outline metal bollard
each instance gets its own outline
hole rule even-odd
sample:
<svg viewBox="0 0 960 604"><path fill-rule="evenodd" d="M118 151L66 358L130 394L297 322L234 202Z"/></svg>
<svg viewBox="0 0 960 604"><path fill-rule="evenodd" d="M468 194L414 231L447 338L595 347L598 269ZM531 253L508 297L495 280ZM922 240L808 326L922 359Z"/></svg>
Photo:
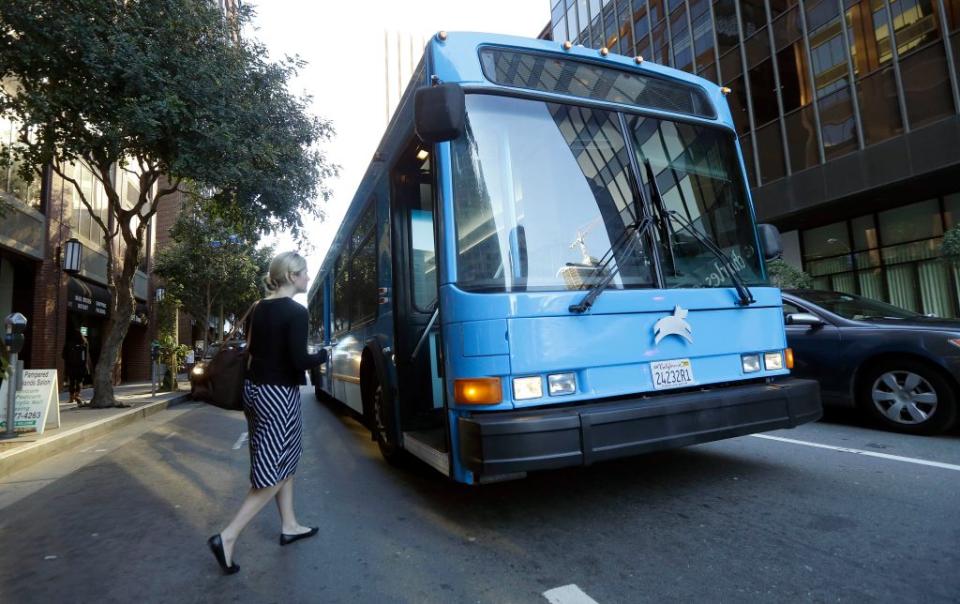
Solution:
<svg viewBox="0 0 960 604"><path fill-rule="evenodd" d="M5 318L5 325L6 329L4 341L10 352L10 366L12 375L6 377L9 381L7 406L6 411L6 429L4 434L0 435L0 439L16 438L15 425L15 405L16 393L22 386L22 379L18 356L25 342L24 334L27 324L27 319L20 313L12 313Z"/></svg>

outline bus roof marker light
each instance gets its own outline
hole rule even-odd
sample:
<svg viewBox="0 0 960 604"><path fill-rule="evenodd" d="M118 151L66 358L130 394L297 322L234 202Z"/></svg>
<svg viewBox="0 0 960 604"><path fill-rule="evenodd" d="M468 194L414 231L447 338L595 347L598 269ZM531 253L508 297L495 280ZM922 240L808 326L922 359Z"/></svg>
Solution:
<svg viewBox="0 0 960 604"><path fill-rule="evenodd" d="M563 49L568 51L572 49L573 45L572 44L569 40L562 42L562 47Z"/></svg>
<svg viewBox="0 0 960 604"><path fill-rule="evenodd" d="M644 62L644 58L641 56L639 55L635 57L635 63L639 65L643 63Z"/></svg>
<svg viewBox="0 0 960 604"><path fill-rule="evenodd" d="M602 47L599 52L600 52L601 56L605 56L604 57L608 56L609 53L609 49L605 47Z"/></svg>
<svg viewBox="0 0 960 604"><path fill-rule="evenodd" d="M720 90L721 93L725 95L727 95L731 93L733 91L728 87L721 87Z"/></svg>
<svg viewBox="0 0 960 604"><path fill-rule="evenodd" d="M440 41L446 41L448 37L448 35L446 31L442 31L438 32L437 37Z"/></svg>

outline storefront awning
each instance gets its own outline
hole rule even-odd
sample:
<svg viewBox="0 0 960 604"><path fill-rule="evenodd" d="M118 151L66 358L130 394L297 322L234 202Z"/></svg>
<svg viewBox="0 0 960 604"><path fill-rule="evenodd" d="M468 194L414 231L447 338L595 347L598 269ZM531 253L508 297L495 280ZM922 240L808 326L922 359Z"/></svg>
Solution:
<svg viewBox="0 0 960 604"><path fill-rule="evenodd" d="M87 316L104 317L109 316L110 296L108 291L105 287L70 276L68 283L67 292L67 308L72 311Z"/></svg>

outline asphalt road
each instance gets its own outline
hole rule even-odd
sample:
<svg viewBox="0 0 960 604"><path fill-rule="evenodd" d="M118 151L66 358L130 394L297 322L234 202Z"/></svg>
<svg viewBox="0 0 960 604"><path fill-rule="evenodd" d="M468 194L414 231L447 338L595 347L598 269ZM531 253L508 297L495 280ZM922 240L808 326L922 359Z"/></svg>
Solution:
<svg viewBox="0 0 960 604"><path fill-rule="evenodd" d="M583 468L534 474L520 481L474 487L456 486L417 462L402 470L384 464L368 434L353 418L316 402L309 388L304 388L305 454L297 476L295 496L301 523L320 526L320 537L280 548L276 509L268 506L243 534L235 556L242 569L238 575L222 577L204 541L231 518L247 487L248 461L242 415L190 404L174 408L0 481L0 602L548 602L625 602L723 601L957 602L960 598L960 432L934 438L911 437L864 428L849 414L831 414L827 421L769 435L834 448L823 448L753 436ZM873 457L837 449L852 449L882 455Z"/></svg>

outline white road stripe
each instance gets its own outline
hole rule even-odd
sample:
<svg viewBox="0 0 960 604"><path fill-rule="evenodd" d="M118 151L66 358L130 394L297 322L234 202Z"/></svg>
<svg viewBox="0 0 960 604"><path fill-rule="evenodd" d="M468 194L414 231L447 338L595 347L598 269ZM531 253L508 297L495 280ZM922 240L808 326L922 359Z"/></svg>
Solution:
<svg viewBox="0 0 960 604"><path fill-rule="evenodd" d="M574 584L570 584L564 586L552 589L547 591L542 594L551 604L599 604Z"/></svg>
<svg viewBox="0 0 960 604"><path fill-rule="evenodd" d="M243 442L247 440L248 434L247 432L243 432L238 438L232 448L235 450L237 450L242 446Z"/></svg>
<svg viewBox="0 0 960 604"><path fill-rule="evenodd" d="M960 471L960 465L946 463L893 455L862 450L844 447L840 447L762 434L752 434L753 437L782 442L860 455L921 465L956 471Z"/></svg>

